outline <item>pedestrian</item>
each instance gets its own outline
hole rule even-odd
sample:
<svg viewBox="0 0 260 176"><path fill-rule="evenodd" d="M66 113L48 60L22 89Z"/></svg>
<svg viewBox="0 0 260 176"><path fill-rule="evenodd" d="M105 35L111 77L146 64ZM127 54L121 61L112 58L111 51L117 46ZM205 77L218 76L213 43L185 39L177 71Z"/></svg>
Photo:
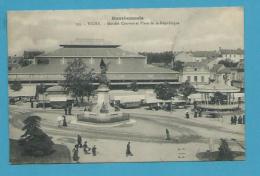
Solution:
<svg viewBox="0 0 260 176"><path fill-rule="evenodd" d="M130 148L131 148L130 143L131 142L128 142L126 152L126 157L130 156L134 156L133 155Z"/></svg>
<svg viewBox="0 0 260 176"><path fill-rule="evenodd" d="M197 118L197 110L195 108L194 114L194 118Z"/></svg>
<svg viewBox="0 0 260 176"><path fill-rule="evenodd" d="M238 124L242 124L242 120L243 121L241 114L238 118Z"/></svg>
<svg viewBox="0 0 260 176"><path fill-rule="evenodd" d="M168 129L166 127L166 140L170 140L170 134Z"/></svg>
<svg viewBox="0 0 260 176"><path fill-rule="evenodd" d="M65 115L67 115L67 105L65 105L64 110Z"/></svg>
<svg viewBox="0 0 260 176"><path fill-rule="evenodd" d="M185 115L188 120L189 118L189 113L190 112L186 111L186 115Z"/></svg>
<svg viewBox="0 0 260 176"><path fill-rule="evenodd" d="M79 134L77 137L78 147L81 148L82 146L82 138Z"/></svg>
<svg viewBox="0 0 260 176"><path fill-rule="evenodd" d="M231 116L231 125L235 124L234 123L234 118L235 117Z"/></svg>
<svg viewBox="0 0 260 176"><path fill-rule="evenodd" d="M202 110L199 110L199 115L197 116L202 117Z"/></svg>
<svg viewBox="0 0 260 176"><path fill-rule="evenodd" d="M31 108L34 108L34 104L32 100L32 98L31 100L30 98Z"/></svg>
<svg viewBox="0 0 260 176"><path fill-rule="evenodd" d="M63 118L62 116L58 116L57 119L58 127L61 127L61 125Z"/></svg>
<svg viewBox="0 0 260 176"><path fill-rule="evenodd" d="M63 127L67 127L66 115L65 117L65 115L61 116L63 117Z"/></svg>
<svg viewBox="0 0 260 176"><path fill-rule="evenodd" d="M72 104L70 103L68 107L68 114L71 115L72 108Z"/></svg>
<svg viewBox="0 0 260 176"><path fill-rule="evenodd" d="M245 124L245 115L243 115L242 119L242 123Z"/></svg>
<svg viewBox="0 0 260 176"><path fill-rule="evenodd" d="M74 149L73 150L73 161L74 161L78 162L79 160L78 149L78 145L75 145Z"/></svg>
<svg viewBox="0 0 260 176"><path fill-rule="evenodd" d="M95 156L96 156L96 146L95 144L92 148L92 155Z"/></svg>
<svg viewBox="0 0 260 176"><path fill-rule="evenodd" d="M237 122L237 117L238 116L234 115L234 123L236 126Z"/></svg>
<svg viewBox="0 0 260 176"><path fill-rule="evenodd" d="M89 151L91 150L90 147L89 148L86 140L83 145L83 150L85 154L90 154Z"/></svg>

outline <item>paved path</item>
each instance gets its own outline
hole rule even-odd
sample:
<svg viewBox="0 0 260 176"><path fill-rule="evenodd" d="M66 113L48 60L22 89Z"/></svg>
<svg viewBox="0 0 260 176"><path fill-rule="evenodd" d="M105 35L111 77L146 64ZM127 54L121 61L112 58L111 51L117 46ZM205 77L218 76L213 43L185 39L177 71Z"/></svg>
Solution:
<svg viewBox="0 0 260 176"><path fill-rule="evenodd" d="M136 119L137 123L132 126L127 127L123 126L124 127L103 128L87 127L83 125L69 124L69 127L65 128L57 128L55 121L56 119L52 117L52 120L48 119L44 119L41 123L43 128L48 134L55 135L60 135L74 137L80 133L83 137L92 138L106 139L127 140L143 142L168 143L178 143L199 142L208 143L210 137L217 141L221 138L227 138L232 144L236 144L233 139L240 141L238 142L243 145L244 141L244 136L242 132L235 132L231 130L218 126L214 126L210 124L202 124L192 121L188 119L183 119L170 116L162 115L161 116L149 114L143 114L133 113L131 118ZM48 111L44 112L39 109L34 109L34 112L29 112L23 109L22 110L16 109L11 109L11 115L14 117L10 120L12 125L17 128L21 128L23 124L22 124L21 120L31 114L40 113L45 114L45 116L56 115L56 116L60 113L50 112ZM170 141L166 141L164 132L165 128L167 128L174 133L170 136L174 139Z"/></svg>

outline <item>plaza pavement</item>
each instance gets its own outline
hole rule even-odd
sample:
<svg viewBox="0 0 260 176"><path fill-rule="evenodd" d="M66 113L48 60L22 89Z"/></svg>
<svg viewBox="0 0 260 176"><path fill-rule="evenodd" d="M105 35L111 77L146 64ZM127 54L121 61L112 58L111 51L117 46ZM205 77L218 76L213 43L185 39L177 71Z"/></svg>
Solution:
<svg viewBox="0 0 260 176"><path fill-rule="evenodd" d="M63 110L41 109L32 109L28 106L23 105L19 106L10 106L11 108L10 118L13 118L12 114L18 115L25 113L31 113L33 111L44 118L42 128L51 136L52 136L55 143L64 144L71 150L72 150L75 144L77 134L81 134L84 139L87 139L90 145L96 145L98 153L97 156L85 155L81 149L79 153L80 157L79 162L124 162L147 161L181 161L198 160L196 153L209 150L209 143L206 141L210 138L218 139L220 138L237 139L243 146L244 138L244 125L231 125L227 122L215 119L203 118L195 118L191 115L191 119L185 119L184 116L186 110L180 110L172 112L154 111L150 111L143 109L122 110L122 111L132 113L138 116L138 113L147 116L141 126L139 126L138 122L131 127L116 127L106 130L101 128L93 130L94 129L84 125L77 128L80 129L70 127L66 129L58 128L55 123L57 116L63 114ZM172 138L177 138L184 134L187 135L202 136L204 140L194 140L178 143L179 142L168 143L164 140L165 136L164 132L166 124L173 121L169 128L172 133ZM22 133L18 126L11 123L10 126L10 138L18 139ZM131 157L125 157L126 145L128 140L131 140L132 151L135 155ZM244 151L239 144L237 145L233 142L231 146L232 150L240 151ZM116 135L107 138L105 134L98 134L97 131L102 131L108 135ZM137 138L132 141L132 134L139 136L145 136L142 138ZM213 145L213 150L217 150L219 145L217 141ZM149 125L144 126L145 122L153 121L149 130ZM73 108L73 113L82 111L82 109ZM146 138L151 139L156 139L154 140L142 140ZM84 131L86 127L90 131ZM133 131L125 130L132 128ZM135 132L136 129L140 130L139 132ZM147 137L147 134L152 135ZM68 118L74 118L72 116ZM159 122L165 122L162 124Z"/></svg>

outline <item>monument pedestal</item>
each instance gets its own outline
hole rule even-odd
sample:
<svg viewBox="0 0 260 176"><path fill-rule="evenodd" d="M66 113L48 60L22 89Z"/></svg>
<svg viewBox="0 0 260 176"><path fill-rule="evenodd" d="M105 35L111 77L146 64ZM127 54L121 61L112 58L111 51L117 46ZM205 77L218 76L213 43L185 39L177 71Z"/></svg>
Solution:
<svg viewBox="0 0 260 176"><path fill-rule="evenodd" d="M109 97L109 92L110 90L107 85L101 84L96 91L97 93L97 100L90 112L88 111L87 111L82 114L78 114L77 116L77 120L79 121L97 123L112 123L129 120L129 115L127 114L125 114L119 111L115 111L115 107L114 109L110 104Z"/></svg>

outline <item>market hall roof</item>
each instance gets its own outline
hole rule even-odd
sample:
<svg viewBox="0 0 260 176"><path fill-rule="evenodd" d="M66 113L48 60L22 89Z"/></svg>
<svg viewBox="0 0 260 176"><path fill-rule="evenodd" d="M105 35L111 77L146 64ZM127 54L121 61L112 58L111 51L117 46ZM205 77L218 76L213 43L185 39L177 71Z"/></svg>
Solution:
<svg viewBox="0 0 260 176"><path fill-rule="evenodd" d="M133 52L132 52L124 50L118 47L121 45L111 43L100 39L86 39L82 40L76 39L78 40L64 44L60 44L61 48L58 49L51 52L47 53L37 56L38 57L142 57L146 57Z"/></svg>
<svg viewBox="0 0 260 176"><path fill-rule="evenodd" d="M109 64L109 69L108 73L179 73L170 69L154 66L149 64L145 65L141 65L138 63L133 62L132 64ZM69 65L65 64L54 63L52 64L31 64L27 66L14 69L9 72L11 74L63 74L65 69ZM94 63L96 64L87 64L88 70L93 69L97 72L100 72L99 63Z"/></svg>
<svg viewBox="0 0 260 176"><path fill-rule="evenodd" d="M50 57L48 58L55 57L140 57L144 58L145 56L140 55L133 52L122 50L121 48L113 47L63 47L51 52L37 56L38 57Z"/></svg>

